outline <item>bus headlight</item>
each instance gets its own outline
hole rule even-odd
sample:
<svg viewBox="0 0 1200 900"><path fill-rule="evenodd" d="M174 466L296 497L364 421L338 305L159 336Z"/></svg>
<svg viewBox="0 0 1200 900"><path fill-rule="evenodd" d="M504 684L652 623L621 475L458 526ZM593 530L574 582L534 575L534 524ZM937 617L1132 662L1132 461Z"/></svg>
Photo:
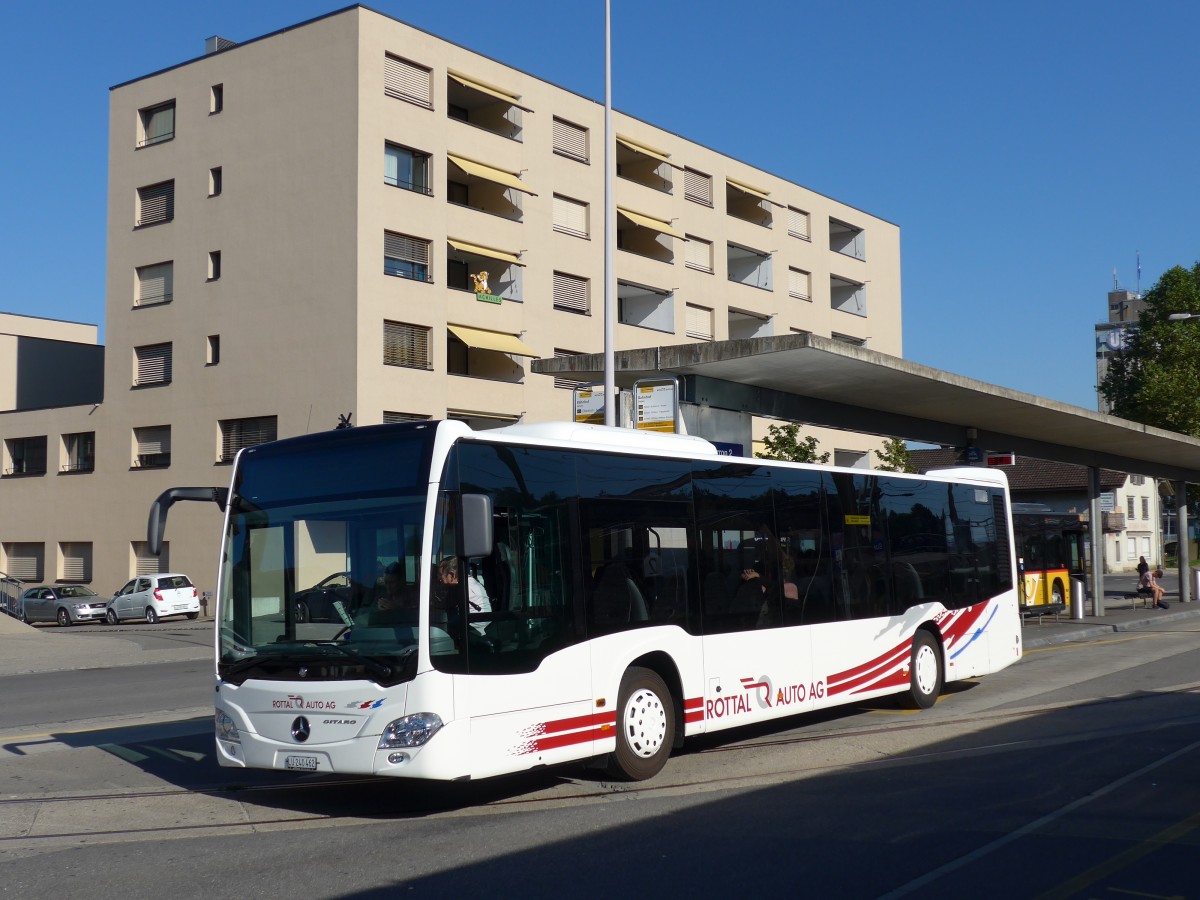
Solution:
<svg viewBox="0 0 1200 900"><path fill-rule="evenodd" d="M391 722L383 729L377 749L387 749L422 746L430 740L443 725L441 718L434 713L416 713Z"/></svg>
<svg viewBox="0 0 1200 900"><path fill-rule="evenodd" d="M214 718L214 725L217 739L231 742L240 742L240 733L232 718L224 712L218 709L215 713Z"/></svg>

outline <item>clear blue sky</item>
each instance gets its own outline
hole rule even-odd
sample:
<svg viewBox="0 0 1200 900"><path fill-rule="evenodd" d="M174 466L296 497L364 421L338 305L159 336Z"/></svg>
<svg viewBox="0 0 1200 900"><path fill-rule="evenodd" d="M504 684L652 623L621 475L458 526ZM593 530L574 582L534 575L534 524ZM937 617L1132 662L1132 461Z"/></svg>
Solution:
<svg viewBox="0 0 1200 900"><path fill-rule="evenodd" d="M905 355L911 361L1094 409L1093 323L1104 319L1115 266L1123 287L1136 287L1135 254L1140 250L1144 290L1169 267L1197 261L1199 117L1196 113L1198 3L1016 0L1006 3L753 0L732 4L701 0L612 0L615 107L895 223L901 227ZM0 217L1 311L104 324L107 105L110 86L202 54L206 35L246 40L348 5L337 0L108 0L104 2L6 2L0 18L8 39L0 63L9 111L0 149L6 179ZM603 0L466 0L427 4L377 0L371 7L579 93L603 99Z"/></svg>

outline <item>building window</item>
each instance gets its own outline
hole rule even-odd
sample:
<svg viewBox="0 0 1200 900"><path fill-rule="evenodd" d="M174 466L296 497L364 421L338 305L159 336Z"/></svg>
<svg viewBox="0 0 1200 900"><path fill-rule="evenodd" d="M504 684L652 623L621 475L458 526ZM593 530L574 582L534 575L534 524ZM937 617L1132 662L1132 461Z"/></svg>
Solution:
<svg viewBox="0 0 1200 900"><path fill-rule="evenodd" d="M449 248L447 256L447 286L454 289L470 291L478 295L487 295L514 302L523 302L523 265L515 253L452 239L447 241Z"/></svg>
<svg viewBox="0 0 1200 900"><path fill-rule="evenodd" d="M18 579L26 583L44 581L44 544L32 542L4 542L2 546L4 555L3 570L8 577Z"/></svg>
<svg viewBox="0 0 1200 900"><path fill-rule="evenodd" d="M150 575L162 571L170 571L169 542L164 541L157 556L150 554L148 543L144 541L132 541L131 546L131 567L130 576L134 577Z"/></svg>
<svg viewBox="0 0 1200 900"><path fill-rule="evenodd" d="M175 101L171 100L165 103L140 109L138 115L139 132L137 146L142 147L167 141L172 140L175 133Z"/></svg>
<svg viewBox="0 0 1200 900"><path fill-rule="evenodd" d="M214 366L220 363L220 335L211 335L207 337L206 350L206 365Z"/></svg>
<svg viewBox="0 0 1200 900"><path fill-rule="evenodd" d="M221 251L210 251L208 255L208 281L214 281L220 279L221 275Z"/></svg>
<svg viewBox="0 0 1200 900"><path fill-rule="evenodd" d="M553 197L553 227L555 231L585 238L589 236L588 210L588 204L556 193Z"/></svg>
<svg viewBox="0 0 1200 900"><path fill-rule="evenodd" d="M430 194L430 154L388 142L385 146L385 184L424 194Z"/></svg>
<svg viewBox="0 0 1200 900"><path fill-rule="evenodd" d="M172 342L134 347L135 360L133 386L138 387L167 384L172 381Z"/></svg>
<svg viewBox="0 0 1200 900"><path fill-rule="evenodd" d="M553 305L555 309L584 314L590 314L589 282L587 278L556 271L553 275Z"/></svg>
<svg viewBox="0 0 1200 900"><path fill-rule="evenodd" d="M136 225L140 227L153 225L171 221L174 213L174 181L172 180L138 188L137 193L137 208Z"/></svg>
<svg viewBox="0 0 1200 900"><path fill-rule="evenodd" d="M384 410L383 413L383 424L399 424L424 421L428 421L431 417L427 415Z"/></svg>
<svg viewBox="0 0 1200 900"><path fill-rule="evenodd" d="M171 425L140 427L134 429L134 468L164 468L169 466L171 461Z"/></svg>
<svg viewBox="0 0 1200 900"><path fill-rule="evenodd" d="M811 301L811 273L794 267L789 267L788 276L788 282L789 296L802 300Z"/></svg>
<svg viewBox="0 0 1200 900"><path fill-rule="evenodd" d="M712 242L689 234L685 246L685 267L712 274L713 270L713 252Z"/></svg>
<svg viewBox="0 0 1200 900"><path fill-rule="evenodd" d="M867 316L866 288L864 284L836 276L830 276L831 308L854 315Z"/></svg>
<svg viewBox="0 0 1200 900"><path fill-rule="evenodd" d="M90 582L92 578L92 542L59 542L59 571L58 580L64 582Z"/></svg>
<svg viewBox="0 0 1200 900"><path fill-rule="evenodd" d="M214 197L222 194L222 167L218 166L209 169L209 190L208 197Z"/></svg>
<svg viewBox="0 0 1200 900"><path fill-rule="evenodd" d="M1142 520L1150 520L1149 502L1149 498L1145 497L1141 497L1141 504Z"/></svg>
<svg viewBox="0 0 1200 900"><path fill-rule="evenodd" d="M403 100L432 110L432 74L431 69L390 54L385 54L384 79L385 95Z"/></svg>
<svg viewBox="0 0 1200 900"><path fill-rule="evenodd" d="M674 333L674 301L671 293L627 282L618 282L617 288L618 302L618 323L670 333Z"/></svg>
<svg viewBox="0 0 1200 900"><path fill-rule="evenodd" d="M1135 517L1135 498L1132 496L1127 496L1127 518L1132 521Z"/></svg>
<svg viewBox="0 0 1200 900"><path fill-rule="evenodd" d="M95 467L95 432L62 434L62 444L63 462L60 468L61 472L93 472Z"/></svg>
<svg viewBox="0 0 1200 900"><path fill-rule="evenodd" d="M770 228L773 223L772 203L767 191L732 179L726 179L726 208L729 215L760 226Z"/></svg>
<svg viewBox="0 0 1200 900"><path fill-rule="evenodd" d="M766 290L772 290L772 260L770 254L732 243L728 243L727 250L728 280Z"/></svg>
<svg viewBox="0 0 1200 900"><path fill-rule="evenodd" d="M577 386L586 382L562 376L555 376L553 382L555 388L568 389L572 390ZM558 359L581 355L580 351L569 350L554 348L554 358Z"/></svg>
<svg viewBox="0 0 1200 900"><path fill-rule="evenodd" d="M712 193L712 179L710 175L688 168L684 168L684 190L686 199L709 207L713 206Z"/></svg>
<svg viewBox="0 0 1200 900"><path fill-rule="evenodd" d="M9 439L5 440L5 476L38 476L46 474L47 458L47 436L38 436Z"/></svg>
<svg viewBox="0 0 1200 900"><path fill-rule="evenodd" d="M387 365L424 369L430 369L430 348L429 344L430 328L421 326L385 320L383 340L383 363Z"/></svg>
<svg viewBox="0 0 1200 900"><path fill-rule="evenodd" d="M794 237L806 240L810 240L810 218L809 213L794 207L788 207L787 213L788 217L788 234Z"/></svg>
<svg viewBox="0 0 1200 900"><path fill-rule="evenodd" d="M773 317L731 308L728 311L728 339L732 340L743 339L748 339L773 335Z"/></svg>
<svg viewBox="0 0 1200 900"><path fill-rule="evenodd" d="M865 234L863 229L832 218L829 221L829 230L830 250L861 260L865 260Z"/></svg>
<svg viewBox="0 0 1200 900"><path fill-rule="evenodd" d="M589 163L588 129L554 116L552 125L553 133L553 152L584 163Z"/></svg>
<svg viewBox="0 0 1200 900"><path fill-rule="evenodd" d="M450 117L515 141L521 141L523 132L523 113L531 111L519 103L520 96L507 90L449 70L447 74L447 93L448 113Z"/></svg>
<svg viewBox="0 0 1200 900"><path fill-rule="evenodd" d="M239 450L276 440L277 436L277 416L265 416L224 420L219 421L220 443L220 452L219 461L225 463L232 462Z"/></svg>
<svg viewBox="0 0 1200 900"><path fill-rule="evenodd" d="M210 91L210 114L219 114L223 109L223 84L216 84L211 86Z"/></svg>
<svg viewBox="0 0 1200 900"><path fill-rule="evenodd" d="M618 135L616 139L616 174L620 177L666 193L672 193L672 165L666 152Z"/></svg>
<svg viewBox="0 0 1200 900"><path fill-rule="evenodd" d="M1130 483L1133 485L1137 485L1139 486L1145 484L1145 476L1141 475L1130 475Z"/></svg>
<svg viewBox="0 0 1200 900"><path fill-rule="evenodd" d="M427 282L429 281L430 241L401 234L384 231L384 274Z"/></svg>
<svg viewBox="0 0 1200 900"><path fill-rule="evenodd" d="M134 304L137 307L170 302L173 298L173 260L161 263L136 268L137 288Z"/></svg>
<svg viewBox="0 0 1200 900"><path fill-rule="evenodd" d="M712 309L692 304L686 304L686 336L698 340L711 340L715 337L713 327L714 317Z"/></svg>

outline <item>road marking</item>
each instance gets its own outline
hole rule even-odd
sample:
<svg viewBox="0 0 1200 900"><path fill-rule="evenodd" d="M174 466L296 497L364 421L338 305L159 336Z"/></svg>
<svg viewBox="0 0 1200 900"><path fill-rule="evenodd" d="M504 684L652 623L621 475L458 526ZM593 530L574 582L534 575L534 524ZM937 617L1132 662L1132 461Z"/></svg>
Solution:
<svg viewBox="0 0 1200 900"><path fill-rule="evenodd" d="M955 860L937 868L883 895L879 900L891 900L908 895L935 882L943 876L960 869L1028 835L1032 834L1057 820L1174 760L1200 749L1200 740L1155 761L1110 783L987 844ZM1200 824L1200 813L1195 816L1166 830L1163 834L1186 824L1185 833ZM1046 896L1070 896L1068 894Z"/></svg>

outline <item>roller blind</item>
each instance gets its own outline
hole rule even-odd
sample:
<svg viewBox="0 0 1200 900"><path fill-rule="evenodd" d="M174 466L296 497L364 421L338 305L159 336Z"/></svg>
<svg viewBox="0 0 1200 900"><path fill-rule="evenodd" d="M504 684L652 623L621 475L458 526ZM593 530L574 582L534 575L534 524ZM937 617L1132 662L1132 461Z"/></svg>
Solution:
<svg viewBox="0 0 1200 900"><path fill-rule="evenodd" d="M553 150L558 153L588 163L588 129L555 117L553 121Z"/></svg>
<svg viewBox="0 0 1200 900"><path fill-rule="evenodd" d="M167 342L162 344L150 345L135 348L136 362L136 370L135 385L139 386L168 383L172 380L172 344Z"/></svg>
<svg viewBox="0 0 1200 900"><path fill-rule="evenodd" d="M711 176L689 169L684 170L684 183L685 197L690 200L712 206L712 181Z"/></svg>
<svg viewBox="0 0 1200 900"><path fill-rule="evenodd" d="M7 559L5 566L5 575L27 582L35 582L43 580L43 566L44 548L41 543L24 542L4 543L5 555Z"/></svg>
<svg viewBox="0 0 1200 900"><path fill-rule="evenodd" d="M137 268L138 284L138 295L136 299L136 305L145 305L171 301L173 294L173 261Z"/></svg>
<svg viewBox="0 0 1200 900"><path fill-rule="evenodd" d="M157 557L150 554L147 543L143 541L134 541L133 545L134 559L134 577L145 576L158 572L170 571L169 552L169 542L163 541L160 553Z"/></svg>
<svg viewBox="0 0 1200 900"><path fill-rule="evenodd" d="M585 313L589 312L590 308L589 299L588 280L581 277L559 272L555 272L553 276L553 303L555 308Z"/></svg>
<svg viewBox="0 0 1200 900"><path fill-rule="evenodd" d="M429 346L430 329L426 327L384 320L384 364L418 368L429 368L430 351Z"/></svg>
<svg viewBox="0 0 1200 900"><path fill-rule="evenodd" d="M137 446L137 452L139 456L146 456L171 453L171 429L169 425L163 426L146 427L135 429L135 438Z"/></svg>
<svg viewBox="0 0 1200 900"><path fill-rule="evenodd" d="M148 225L173 220L174 181L172 180L137 189L139 202L137 225Z"/></svg>
<svg viewBox="0 0 1200 900"><path fill-rule="evenodd" d="M809 228L809 214L801 210L792 207L788 207L788 230L790 235L806 239L810 237Z"/></svg>
<svg viewBox="0 0 1200 900"><path fill-rule="evenodd" d="M588 237L588 204L559 195L553 195L553 227L558 231L584 237Z"/></svg>
<svg viewBox="0 0 1200 900"><path fill-rule="evenodd" d="M707 308L688 304L686 308L686 336L710 341L713 337L713 329L712 325L713 317L712 310Z"/></svg>
<svg viewBox="0 0 1200 900"><path fill-rule="evenodd" d="M712 246L711 242L688 235L688 242L685 246L685 265L691 268L708 272L712 272Z"/></svg>
<svg viewBox="0 0 1200 900"><path fill-rule="evenodd" d="M430 69L389 54L385 54L385 94L417 104L432 109L431 94L432 78Z"/></svg>
<svg viewBox="0 0 1200 900"><path fill-rule="evenodd" d="M385 257L407 261L427 266L429 259L429 242L423 239L411 237L397 233L385 232L384 242L385 246Z"/></svg>
<svg viewBox="0 0 1200 900"><path fill-rule="evenodd" d="M92 542L63 542L60 544L62 559L62 579L68 581L90 581L92 568Z"/></svg>
<svg viewBox="0 0 1200 900"><path fill-rule="evenodd" d="M790 296L800 299L810 299L811 295L811 289L810 285L811 277L809 272L792 268L789 268L788 279L788 287Z"/></svg>
<svg viewBox="0 0 1200 900"><path fill-rule="evenodd" d="M277 435L277 417L272 416L222 420L220 426L222 443L221 454L221 461L232 461L239 450L275 440Z"/></svg>

